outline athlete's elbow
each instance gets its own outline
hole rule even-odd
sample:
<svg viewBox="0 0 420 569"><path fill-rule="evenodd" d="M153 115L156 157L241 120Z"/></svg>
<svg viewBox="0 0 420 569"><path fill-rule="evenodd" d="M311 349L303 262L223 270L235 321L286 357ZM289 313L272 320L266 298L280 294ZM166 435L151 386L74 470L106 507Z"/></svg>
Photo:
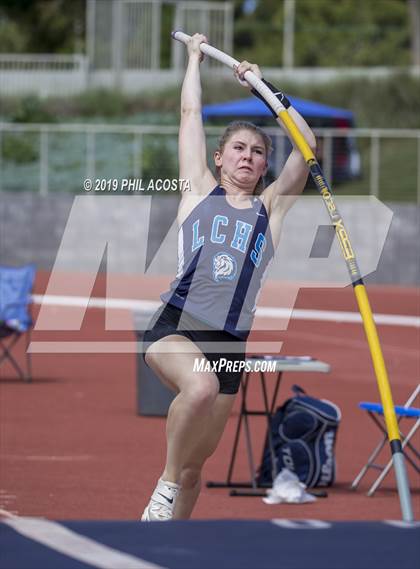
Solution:
<svg viewBox="0 0 420 569"><path fill-rule="evenodd" d="M201 115L201 105L189 104L190 103L185 103L181 105L181 115L184 116L192 116Z"/></svg>

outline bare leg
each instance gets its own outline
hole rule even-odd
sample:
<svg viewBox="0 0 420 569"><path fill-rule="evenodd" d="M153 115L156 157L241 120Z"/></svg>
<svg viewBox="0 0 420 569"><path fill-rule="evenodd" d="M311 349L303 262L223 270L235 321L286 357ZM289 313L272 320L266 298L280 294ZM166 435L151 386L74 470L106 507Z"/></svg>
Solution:
<svg viewBox="0 0 420 569"><path fill-rule="evenodd" d="M209 372L193 372L194 358L203 358L204 356L197 346L184 337L173 335L164 338L153 344L148 350L146 356L147 363L164 382L173 386L179 391L170 408L167 421L167 455L165 468L162 474L161 479L180 484L181 473L190 456L192 455L203 432L203 424L210 420L214 402L218 396L219 384L216 374Z"/></svg>
<svg viewBox="0 0 420 569"><path fill-rule="evenodd" d="M219 394L214 403L210 415L207 420L202 422L201 429L202 434L191 451L191 453L184 465L181 475L181 491L177 499L174 515L174 519L189 519L199 495L201 488L201 471L205 462L213 453L216 449L222 435L233 405L235 399L235 395L223 394Z"/></svg>

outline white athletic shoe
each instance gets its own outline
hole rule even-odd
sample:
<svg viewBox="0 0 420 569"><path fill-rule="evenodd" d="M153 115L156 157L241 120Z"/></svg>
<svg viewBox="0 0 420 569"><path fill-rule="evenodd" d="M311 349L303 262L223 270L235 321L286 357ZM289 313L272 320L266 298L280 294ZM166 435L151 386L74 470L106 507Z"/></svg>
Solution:
<svg viewBox="0 0 420 569"><path fill-rule="evenodd" d="M147 506L144 511L140 521L168 521L172 519L176 500L180 490L180 486L176 483L168 482L159 479L156 487Z"/></svg>

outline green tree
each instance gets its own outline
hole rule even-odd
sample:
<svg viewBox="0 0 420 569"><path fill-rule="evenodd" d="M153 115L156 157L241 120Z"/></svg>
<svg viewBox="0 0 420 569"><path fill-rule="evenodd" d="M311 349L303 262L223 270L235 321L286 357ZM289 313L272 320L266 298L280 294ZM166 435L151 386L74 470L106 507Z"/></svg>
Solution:
<svg viewBox="0 0 420 569"><path fill-rule="evenodd" d="M409 24L406 0L296 0L295 59L297 65L306 66L355 66L378 65L406 65L410 63L409 42Z"/></svg>
<svg viewBox="0 0 420 569"><path fill-rule="evenodd" d="M294 59L297 66L330 66L410 65L410 19L407 0L295 0L295 38ZM65 53L79 52L83 50L86 0L0 0L0 52ZM236 58L256 61L263 66L277 67L282 65L284 0L254 0L253 9L246 10L250 0L233 0L234 10L234 54ZM173 25L174 5L163 5L162 26L161 62L165 68L170 65L171 42L169 32Z"/></svg>
<svg viewBox="0 0 420 569"><path fill-rule="evenodd" d="M0 52L51 53L73 53L81 50L85 23L85 0L34 0L0 0ZM16 34L16 40L12 36Z"/></svg>
<svg viewBox="0 0 420 569"><path fill-rule="evenodd" d="M294 57L296 66L331 66L408 65L410 61L410 26L407 0L296 0L295 9L295 40ZM282 66L282 61L284 6L283 0L258 0L254 13L243 13L243 0L235 0L235 54L237 58L255 61L264 66Z"/></svg>

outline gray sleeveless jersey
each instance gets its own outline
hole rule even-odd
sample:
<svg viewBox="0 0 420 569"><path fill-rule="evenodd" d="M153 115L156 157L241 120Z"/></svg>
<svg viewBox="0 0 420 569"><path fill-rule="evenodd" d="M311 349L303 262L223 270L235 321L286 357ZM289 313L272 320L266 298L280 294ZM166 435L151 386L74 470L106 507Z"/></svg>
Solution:
<svg viewBox="0 0 420 569"><path fill-rule="evenodd" d="M215 328L226 331L243 340L247 338L251 327L256 306L256 302L268 264L272 260L274 251L267 212L261 200L256 197L251 198L252 204L249 208L239 209L232 206L227 202L225 190L218 185L209 195L198 204L185 220L179 230L178 239L178 272L168 291L161 296L162 300L184 310L203 322Z"/></svg>

